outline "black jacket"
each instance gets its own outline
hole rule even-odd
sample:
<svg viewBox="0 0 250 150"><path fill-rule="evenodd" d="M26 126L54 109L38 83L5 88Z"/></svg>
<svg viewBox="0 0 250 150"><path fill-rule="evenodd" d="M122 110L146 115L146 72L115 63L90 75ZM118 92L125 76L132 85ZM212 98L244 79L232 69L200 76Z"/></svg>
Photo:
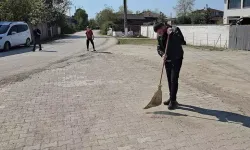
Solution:
<svg viewBox="0 0 250 150"><path fill-rule="evenodd" d="M173 32L169 35L170 36L169 43L168 42L167 56L167 60L170 60L183 59L184 52L182 46L182 42L180 38ZM158 44L157 48L158 54L162 57L165 52L166 43L167 41L168 35L166 31L163 36L158 36Z"/></svg>
<svg viewBox="0 0 250 150"><path fill-rule="evenodd" d="M41 33L42 32L38 29L36 29L32 32L34 33L34 36L36 39L40 39Z"/></svg>

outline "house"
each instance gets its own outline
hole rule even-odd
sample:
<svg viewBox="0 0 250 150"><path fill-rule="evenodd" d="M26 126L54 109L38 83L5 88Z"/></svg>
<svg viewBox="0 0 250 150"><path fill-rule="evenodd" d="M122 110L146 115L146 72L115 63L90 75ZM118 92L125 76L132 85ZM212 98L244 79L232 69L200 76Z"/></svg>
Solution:
<svg viewBox="0 0 250 150"><path fill-rule="evenodd" d="M197 10L192 12L194 13L198 13L196 12L200 13L204 13L209 12L210 20L209 19L210 24L216 24L223 21L223 17L224 13L223 11L207 7L209 6L207 4L206 7L203 9Z"/></svg>
<svg viewBox="0 0 250 150"><path fill-rule="evenodd" d="M211 24L216 24L220 22L223 22L223 18L224 12L223 11L211 8L207 8L208 12L209 11L211 19L210 17L210 20Z"/></svg>
<svg viewBox="0 0 250 150"><path fill-rule="evenodd" d="M165 15L165 14L161 12L157 13L153 12L149 10L145 11L144 11L141 13L139 14L143 15L146 21L144 22L147 22L143 24L148 25L154 25L152 24L156 21L159 21L163 23L167 23L168 19Z"/></svg>
<svg viewBox="0 0 250 150"><path fill-rule="evenodd" d="M139 13L141 14L128 14L127 17L128 30L133 32L136 33L138 32L139 33L141 25L152 23L157 21L158 17L152 14L147 13L149 14ZM117 26L117 30L124 31L124 14L119 14L117 21L115 23L118 27Z"/></svg>
<svg viewBox="0 0 250 150"><path fill-rule="evenodd" d="M168 18L167 20L167 24L171 25L176 24L177 20L177 18Z"/></svg>
<svg viewBox="0 0 250 150"><path fill-rule="evenodd" d="M237 20L242 17L249 17L250 15L250 0L224 0L224 12L223 23L225 24L229 24Z"/></svg>
<svg viewBox="0 0 250 150"><path fill-rule="evenodd" d="M77 21L72 17L74 16L70 17L72 16L66 16L66 20L68 24L69 25L73 27L76 27L77 23Z"/></svg>

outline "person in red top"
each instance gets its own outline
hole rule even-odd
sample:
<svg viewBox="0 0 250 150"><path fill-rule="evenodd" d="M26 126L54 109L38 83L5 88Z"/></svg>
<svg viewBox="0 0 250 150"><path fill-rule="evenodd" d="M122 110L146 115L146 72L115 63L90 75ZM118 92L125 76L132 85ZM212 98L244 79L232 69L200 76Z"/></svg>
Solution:
<svg viewBox="0 0 250 150"><path fill-rule="evenodd" d="M87 29L85 35L86 33L86 41L87 47L87 51L89 51L89 43L90 41L93 47L93 51L97 51L95 50L94 41L94 37L93 32L87 25Z"/></svg>

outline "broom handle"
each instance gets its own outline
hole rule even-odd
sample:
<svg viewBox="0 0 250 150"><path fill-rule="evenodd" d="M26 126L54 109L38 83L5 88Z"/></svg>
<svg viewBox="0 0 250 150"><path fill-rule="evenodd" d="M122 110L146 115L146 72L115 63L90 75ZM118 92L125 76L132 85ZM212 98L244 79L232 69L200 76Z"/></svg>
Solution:
<svg viewBox="0 0 250 150"><path fill-rule="evenodd" d="M162 84L163 70L164 72L165 60L167 58L164 58L162 68L160 80L160 82L159 86L163 85ZM167 52L168 48L168 45L170 36L169 34L167 40L166 45L164 57L166 57Z"/></svg>

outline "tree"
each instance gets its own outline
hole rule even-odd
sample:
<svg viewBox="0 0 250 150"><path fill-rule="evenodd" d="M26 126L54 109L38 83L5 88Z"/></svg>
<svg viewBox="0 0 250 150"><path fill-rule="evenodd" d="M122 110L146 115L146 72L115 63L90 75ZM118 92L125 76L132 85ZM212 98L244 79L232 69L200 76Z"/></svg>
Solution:
<svg viewBox="0 0 250 150"><path fill-rule="evenodd" d="M48 8L47 10L49 13L48 17L49 15L50 19L49 17L49 23L53 25L54 24L60 24L58 25L65 23L66 21L66 17L65 15L69 8L71 4L71 1L69 0L45 0L45 4L46 3Z"/></svg>
<svg viewBox="0 0 250 150"><path fill-rule="evenodd" d="M118 18L118 14L113 12L115 11L110 7L107 7L106 5L105 9L104 9L98 13L97 12L96 19L97 23L101 30L102 35L107 33L107 29L110 27L116 28L115 22L116 22Z"/></svg>
<svg viewBox="0 0 250 150"><path fill-rule="evenodd" d="M80 9L77 9L74 15L74 18L77 22L77 30L84 30L86 27L88 23L88 15L84 9L78 8Z"/></svg>
<svg viewBox="0 0 250 150"><path fill-rule="evenodd" d="M157 22L158 20L158 22L167 23L167 19L166 21L167 17L164 13L160 12Z"/></svg>
<svg viewBox="0 0 250 150"><path fill-rule="evenodd" d="M95 19L90 19L88 23L88 26L93 29L96 29L98 27L97 23Z"/></svg>
<svg viewBox="0 0 250 150"><path fill-rule="evenodd" d="M157 14L161 15L159 14L162 13L158 10L160 9L155 9L153 10L149 9L145 9L141 12L149 12Z"/></svg>
<svg viewBox="0 0 250 150"><path fill-rule="evenodd" d="M205 9L201 10L195 11L190 14L191 19L193 24L209 24L213 23L211 21L211 10L209 9Z"/></svg>
<svg viewBox="0 0 250 150"><path fill-rule="evenodd" d="M108 31L108 30L111 26L112 29L116 29L117 27L117 26L114 22L110 21L107 21L103 23L100 28L101 30L101 34L106 35Z"/></svg>
<svg viewBox="0 0 250 150"><path fill-rule="evenodd" d="M56 23L56 21L61 20L62 17L65 13L67 9L70 4L70 0L58 0L53 2L52 0L1 0L0 3L0 9L1 11L0 16L0 20L17 21L23 21L30 22L35 25L44 22L52 22Z"/></svg>
<svg viewBox="0 0 250 150"><path fill-rule="evenodd" d="M136 11L135 15L136 14L140 14L141 12L140 11Z"/></svg>
<svg viewBox="0 0 250 150"><path fill-rule="evenodd" d="M124 5L121 5L119 8L118 12L116 13L120 14L124 14ZM133 11L128 9L127 12L127 14L133 14Z"/></svg>
<svg viewBox="0 0 250 150"><path fill-rule="evenodd" d="M157 8L156 8L152 11L151 12L158 14L160 14L161 13L159 9Z"/></svg>
<svg viewBox="0 0 250 150"><path fill-rule="evenodd" d="M211 14L211 10L210 9L206 9L205 12L204 16L204 20L206 24L211 24L211 17L212 19Z"/></svg>
<svg viewBox="0 0 250 150"><path fill-rule="evenodd" d="M205 18L205 14L202 12L194 12L190 14L190 16L192 24L205 24L206 23Z"/></svg>
<svg viewBox="0 0 250 150"><path fill-rule="evenodd" d="M195 0L178 0L177 3L177 4L174 8L178 17L181 16L186 16L190 13L192 12L194 6Z"/></svg>
<svg viewBox="0 0 250 150"><path fill-rule="evenodd" d="M117 15L111 7L107 7L101 11L98 13L97 12L96 19L98 26L100 26L101 28L102 24L103 24L108 21L116 22L114 21L116 21L118 16Z"/></svg>
<svg viewBox="0 0 250 150"><path fill-rule="evenodd" d="M176 18L176 24L191 24L191 20L190 16L180 16Z"/></svg>
<svg viewBox="0 0 250 150"><path fill-rule="evenodd" d="M47 7L46 2L45 4L43 0L2 0L0 6L0 11L1 9L0 18L1 20L16 21L29 21L35 24L42 22L44 20L46 20L48 11L46 11Z"/></svg>

